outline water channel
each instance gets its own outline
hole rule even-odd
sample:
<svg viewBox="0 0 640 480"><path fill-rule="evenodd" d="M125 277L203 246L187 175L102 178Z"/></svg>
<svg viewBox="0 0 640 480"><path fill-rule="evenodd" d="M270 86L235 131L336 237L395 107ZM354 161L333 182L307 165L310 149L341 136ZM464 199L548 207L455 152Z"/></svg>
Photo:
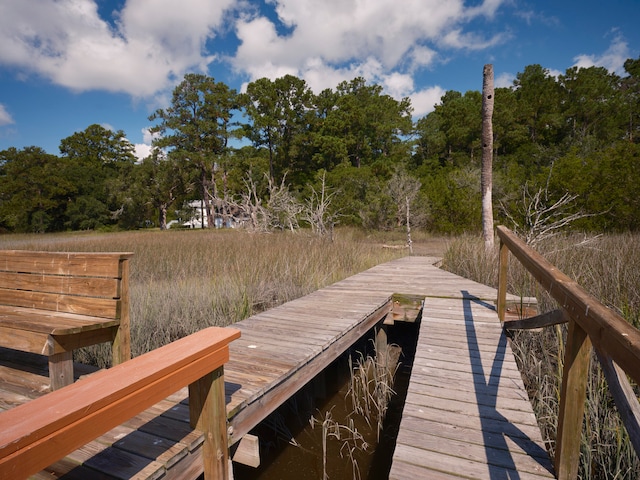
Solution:
<svg viewBox="0 0 640 480"><path fill-rule="evenodd" d="M358 369L357 359L376 358L376 330L370 332L331 365L317 378L306 386L252 432L260 438L260 466L255 468L234 464L234 480L262 480L341 479L383 480L388 478L396 438L404 404L418 333L418 322L397 322L393 325L385 326L386 340L391 347L387 352L399 354L398 365L394 370L393 394L390 399L379 435L376 415L370 413L369 420L354 410L352 398L352 373L354 366ZM359 369L364 369L362 362Z"/></svg>

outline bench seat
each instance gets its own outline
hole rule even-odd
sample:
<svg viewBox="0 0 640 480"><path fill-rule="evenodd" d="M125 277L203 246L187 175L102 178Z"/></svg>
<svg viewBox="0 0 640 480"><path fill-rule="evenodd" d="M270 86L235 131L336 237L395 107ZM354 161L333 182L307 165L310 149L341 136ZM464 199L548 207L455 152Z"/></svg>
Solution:
<svg viewBox="0 0 640 480"><path fill-rule="evenodd" d="M48 356L52 391L73 382L72 352L76 349L104 342L112 343L112 364L116 365L130 359L128 273L130 253L74 253L18 251L0 251L0 346Z"/></svg>
<svg viewBox="0 0 640 480"><path fill-rule="evenodd" d="M26 330L39 333L44 333L54 335L67 335L79 333L95 329L106 328L119 325L119 320L103 318L85 315L72 314L61 312L50 312L44 313L40 310L28 308L0 306L0 323L5 327L9 327Z"/></svg>

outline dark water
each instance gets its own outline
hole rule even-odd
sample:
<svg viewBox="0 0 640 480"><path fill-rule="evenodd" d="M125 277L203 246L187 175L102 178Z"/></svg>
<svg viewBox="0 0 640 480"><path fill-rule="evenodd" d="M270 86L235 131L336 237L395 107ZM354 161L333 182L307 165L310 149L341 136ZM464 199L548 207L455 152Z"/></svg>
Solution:
<svg viewBox="0 0 640 480"><path fill-rule="evenodd" d="M358 478L369 480L382 480L388 478L396 438L405 398L417 337L417 324L400 322L386 328L389 343L402 347L402 353L393 388L396 393L391 398L379 439L375 419L370 426L361 415L354 414L349 394L350 362L349 352L338 359L315 381L306 386L292 399L252 432L260 437L261 465L257 469L234 464L234 479L239 480L278 480L323 479L323 473L326 469L327 478L333 480ZM374 356L373 332L351 349L351 362L361 354ZM329 424L331 419L344 427L339 428L340 439L336 438L335 422L333 435L326 436L326 456L323 451L323 433L322 422ZM313 427L309 424L312 416L317 421ZM290 445L292 438L298 446ZM356 441L352 429L357 430Z"/></svg>

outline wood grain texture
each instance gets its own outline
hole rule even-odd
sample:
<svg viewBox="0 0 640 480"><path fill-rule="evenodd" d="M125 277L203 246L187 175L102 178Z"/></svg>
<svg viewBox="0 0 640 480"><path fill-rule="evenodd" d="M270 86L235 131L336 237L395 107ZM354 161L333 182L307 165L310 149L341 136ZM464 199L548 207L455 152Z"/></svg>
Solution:
<svg viewBox="0 0 640 480"><path fill-rule="evenodd" d="M0 345L33 353L57 357L50 360L52 376L50 384L53 389L61 388L73 381L72 363L67 360L65 370L61 368L60 355L70 356L74 349L105 342L112 342L112 364L116 365L131 358L128 278L130 253L71 253L0 250Z"/></svg>
<svg viewBox="0 0 640 480"><path fill-rule="evenodd" d="M425 299L416 355L390 474L391 479L440 478L475 478L479 479L510 478L531 479L554 478L552 465L544 446L536 420L519 372L494 307L472 295L472 290L458 299Z"/></svg>

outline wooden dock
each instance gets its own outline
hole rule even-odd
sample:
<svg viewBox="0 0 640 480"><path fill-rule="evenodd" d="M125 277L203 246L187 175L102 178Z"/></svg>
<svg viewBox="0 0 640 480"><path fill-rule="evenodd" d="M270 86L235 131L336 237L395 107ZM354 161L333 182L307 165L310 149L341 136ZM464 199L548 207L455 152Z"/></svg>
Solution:
<svg viewBox="0 0 640 480"><path fill-rule="evenodd" d="M230 344L230 361L225 366L225 383L230 440L234 444L346 350L365 333L384 319L392 308L391 295L398 293L427 298L416 358L391 474L392 478L437 478L435 472L451 471L447 479L465 475L477 478L511 478L505 472L519 471L519 478L554 478L549 472L550 464L510 349L493 309L496 293L493 289L443 271L433 265L435 259L426 257L407 257L377 266L301 298L234 324L242 333L242 337ZM35 478L145 478L197 478L201 471L200 450L203 434L189 428L187 393L184 389L45 470ZM32 366L29 379L19 381L9 376L10 361L3 361L7 365L0 365L0 377L6 385L19 384L0 401L0 408L6 408L42 394L37 385L37 369ZM445 429L455 434L444 435Z"/></svg>
<svg viewBox="0 0 640 480"><path fill-rule="evenodd" d="M492 305L463 290L458 298L425 298L417 349L390 474L391 479L414 479L418 478L441 479L465 478L484 479L510 478L529 479L554 478L552 465L543 444L539 428L507 339Z"/></svg>

